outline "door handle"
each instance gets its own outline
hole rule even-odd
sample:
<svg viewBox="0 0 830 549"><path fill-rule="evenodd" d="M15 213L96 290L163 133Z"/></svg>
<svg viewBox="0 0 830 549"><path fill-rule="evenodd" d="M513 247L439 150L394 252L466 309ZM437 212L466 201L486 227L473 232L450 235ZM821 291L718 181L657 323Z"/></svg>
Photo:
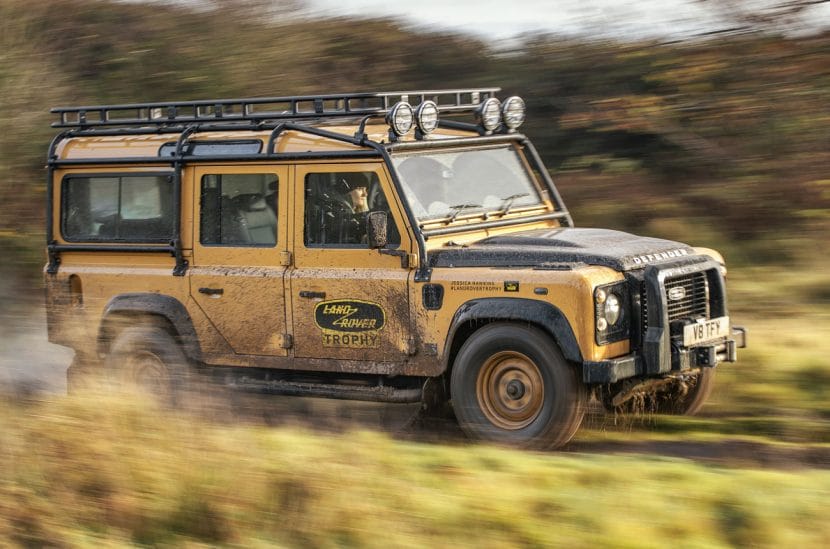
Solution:
<svg viewBox="0 0 830 549"><path fill-rule="evenodd" d="M326 293L324 292L308 291L304 290L299 292L299 296L303 298L311 298L309 299L318 298L323 299L326 297Z"/></svg>
<svg viewBox="0 0 830 549"><path fill-rule="evenodd" d="M198 289L199 293L201 293L207 295L222 295L224 292L224 290L220 288L211 288L203 287Z"/></svg>

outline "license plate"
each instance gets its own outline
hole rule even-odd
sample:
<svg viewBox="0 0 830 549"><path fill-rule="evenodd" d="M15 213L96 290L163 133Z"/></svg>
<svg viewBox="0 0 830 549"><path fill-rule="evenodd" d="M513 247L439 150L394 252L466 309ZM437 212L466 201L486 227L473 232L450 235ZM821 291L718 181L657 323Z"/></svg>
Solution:
<svg viewBox="0 0 830 549"><path fill-rule="evenodd" d="M692 346L728 336L730 331L730 324L728 316L698 322L684 326L684 336L683 340L684 346Z"/></svg>

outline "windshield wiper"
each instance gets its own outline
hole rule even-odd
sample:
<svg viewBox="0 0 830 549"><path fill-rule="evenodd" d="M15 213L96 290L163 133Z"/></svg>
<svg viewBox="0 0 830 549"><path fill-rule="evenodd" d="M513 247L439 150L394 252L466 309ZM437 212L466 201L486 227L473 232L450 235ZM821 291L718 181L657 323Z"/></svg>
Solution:
<svg viewBox="0 0 830 549"><path fill-rule="evenodd" d="M463 203L449 207L453 211L449 218L448 223L452 223L461 212L466 209L471 208L478 208L483 207L479 204L469 203Z"/></svg>
<svg viewBox="0 0 830 549"><path fill-rule="evenodd" d="M519 193L508 196L502 199L502 205L500 206L499 213L502 215L506 215L509 211L513 204L515 200L528 196L529 196L529 193Z"/></svg>

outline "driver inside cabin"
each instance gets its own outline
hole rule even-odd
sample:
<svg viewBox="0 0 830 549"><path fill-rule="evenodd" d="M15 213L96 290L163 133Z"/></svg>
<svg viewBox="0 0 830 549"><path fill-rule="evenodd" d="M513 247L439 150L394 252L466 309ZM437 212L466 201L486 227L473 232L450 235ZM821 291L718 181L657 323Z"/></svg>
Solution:
<svg viewBox="0 0 830 549"><path fill-rule="evenodd" d="M308 174L306 178L305 244L313 246L356 247L366 246L368 242L366 230L366 214L371 211L387 211L389 223L389 244L399 244L400 236L389 213L389 205L380 187L377 175L372 172L335 172Z"/></svg>
<svg viewBox="0 0 830 549"><path fill-rule="evenodd" d="M367 183L362 174L342 174L338 185L344 201L351 207L353 214L364 213L369 212Z"/></svg>

